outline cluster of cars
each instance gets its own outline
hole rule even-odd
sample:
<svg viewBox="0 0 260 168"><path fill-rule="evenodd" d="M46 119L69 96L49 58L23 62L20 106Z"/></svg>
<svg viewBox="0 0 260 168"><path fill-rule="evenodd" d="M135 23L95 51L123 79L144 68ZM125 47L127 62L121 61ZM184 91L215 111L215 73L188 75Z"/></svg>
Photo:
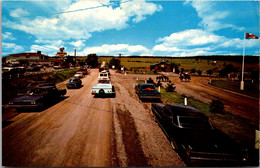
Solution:
<svg viewBox="0 0 260 168"><path fill-rule="evenodd" d="M218 166L238 166L245 165L248 158L246 149L242 147L232 139L221 131L213 127L213 126L206 115L200 111L192 107L181 105L169 104L155 103L151 103L151 109L155 120L158 124L170 142L172 147L180 156L185 162L189 166L201 166L205 165ZM161 97L160 93L156 89L152 83L141 83L135 86L135 91L141 101L145 99L160 101Z"/></svg>
<svg viewBox="0 0 260 168"><path fill-rule="evenodd" d="M87 69L81 69L80 71L76 72L77 73L73 76L75 77L70 78L68 83L66 85L68 89L77 88L83 87L82 86L82 82L81 78L86 77L84 76L88 74Z"/></svg>
<svg viewBox="0 0 260 168"><path fill-rule="evenodd" d="M47 83L38 83L40 84L30 85L29 84L28 88L27 92L23 93L19 93L16 97L9 101L9 107L14 108L15 108L19 111L20 110L27 109L31 109L42 108L46 105L56 101L58 100L66 94L66 89L64 89L60 90L56 88L55 84Z"/></svg>
<svg viewBox="0 0 260 168"><path fill-rule="evenodd" d="M91 94L95 96L110 96L115 97L115 91L114 87L111 82L109 70L105 68L100 68L100 72L98 78L98 84L94 85L91 90Z"/></svg>

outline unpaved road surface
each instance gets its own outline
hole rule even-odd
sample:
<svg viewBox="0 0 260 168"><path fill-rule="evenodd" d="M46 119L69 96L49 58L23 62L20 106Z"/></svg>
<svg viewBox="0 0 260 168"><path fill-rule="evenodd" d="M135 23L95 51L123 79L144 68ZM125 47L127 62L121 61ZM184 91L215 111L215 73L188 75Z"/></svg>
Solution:
<svg viewBox="0 0 260 168"><path fill-rule="evenodd" d="M83 78L83 87L79 89L75 89L67 90L66 98L40 112L25 112L19 113L10 109L3 112L3 119L5 123L9 123L2 128L2 163L4 166L15 167L92 167L138 166L152 166L157 167L162 166L181 167L185 165L177 154L171 147L170 143L162 132L158 125L154 122L150 107L152 103L144 103L139 100L134 92L135 76L126 76L112 72L111 78L116 90L116 98L95 98L90 94L92 86L97 83L98 69L92 69L90 74Z"/></svg>
<svg viewBox="0 0 260 168"><path fill-rule="evenodd" d="M146 75L130 75L118 74L111 70L111 79L116 91L116 98L95 98L90 94L92 86L97 83L98 69L92 69L90 74L83 78L83 87L79 89L74 89L68 90L64 99L40 112L24 112L20 113L16 112L11 109L4 111L2 116L4 123L9 123L3 126L2 133L2 162L4 166L15 167L41 167L135 167L139 166L160 167L181 167L186 166L176 152L172 149L170 144L166 137L158 125L154 122L153 115L151 111L151 103L147 102L141 102L135 93L134 87L136 83L136 76L144 80L151 77L155 80L156 76ZM177 92L186 94L207 103L214 99L218 99L222 100L227 111L245 118L253 122L258 122L258 100L245 97L221 90L207 85L209 78L192 77L192 82L180 82L176 75L170 73L170 78L176 85Z"/></svg>

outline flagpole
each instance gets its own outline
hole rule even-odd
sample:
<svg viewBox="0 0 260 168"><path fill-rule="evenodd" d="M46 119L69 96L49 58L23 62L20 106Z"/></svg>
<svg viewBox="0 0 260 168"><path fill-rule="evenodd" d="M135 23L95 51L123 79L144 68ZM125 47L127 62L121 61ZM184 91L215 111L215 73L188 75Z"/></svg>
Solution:
<svg viewBox="0 0 260 168"><path fill-rule="evenodd" d="M244 64L245 50L245 43L246 33L244 33L243 48L243 53L242 68L242 74L241 79L240 90L244 90Z"/></svg>

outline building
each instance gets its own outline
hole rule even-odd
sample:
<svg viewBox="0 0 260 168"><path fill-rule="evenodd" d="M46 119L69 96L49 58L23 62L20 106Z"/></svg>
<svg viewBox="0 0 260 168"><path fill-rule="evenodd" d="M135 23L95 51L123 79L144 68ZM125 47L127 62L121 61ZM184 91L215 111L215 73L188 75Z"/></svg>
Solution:
<svg viewBox="0 0 260 168"><path fill-rule="evenodd" d="M164 60L159 63L154 64L150 65L150 69L151 71L164 72L171 72L172 70L171 65L166 63Z"/></svg>
<svg viewBox="0 0 260 168"><path fill-rule="evenodd" d="M61 66L63 61L62 61L60 57L50 57L41 53L41 51L37 51L36 53L25 53L11 54L7 56L2 58L2 63L5 64L20 64L26 66L35 65L52 66Z"/></svg>
<svg viewBox="0 0 260 168"><path fill-rule="evenodd" d="M11 54L3 58L3 62L6 63L18 63L22 60L25 61L40 60L44 60L49 59L49 56L44 55L40 52L42 51L38 51L35 53L25 53Z"/></svg>

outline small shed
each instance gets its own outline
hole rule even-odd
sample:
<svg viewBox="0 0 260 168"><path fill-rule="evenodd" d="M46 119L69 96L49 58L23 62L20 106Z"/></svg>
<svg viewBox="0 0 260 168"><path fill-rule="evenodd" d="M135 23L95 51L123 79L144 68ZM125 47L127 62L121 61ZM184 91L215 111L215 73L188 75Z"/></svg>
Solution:
<svg viewBox="0 0 260 168"><path fill-rule="evenodd" d="M171 72L171 65L166 63L165 61L160 61L162 62L150 65L150 69L151 71L164 72Z"/></svg>

